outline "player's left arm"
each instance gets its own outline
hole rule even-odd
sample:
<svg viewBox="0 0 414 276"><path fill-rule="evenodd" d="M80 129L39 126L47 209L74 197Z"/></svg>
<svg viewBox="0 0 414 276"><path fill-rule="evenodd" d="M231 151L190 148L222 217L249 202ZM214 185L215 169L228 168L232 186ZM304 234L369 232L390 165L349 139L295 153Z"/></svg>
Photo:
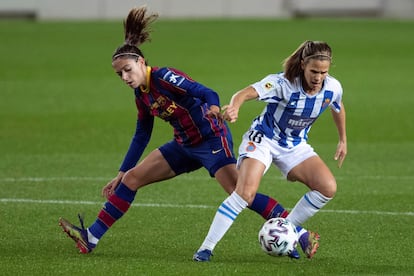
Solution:
<svg viewBox="0 0 414 276"><path fill-rule="evenodd" d="M179 85L172 84L175 88L174 90L180 94L186 94L193 97L201 99L201 101L207 103L209 109L207 112L206 116L217 119L220 124L223 120L222 114L220 112L220 99L218 93L211 89L195 81L184 75L180 77L184 78L179 83Z"/></svg>
<svg viewBox="0 0 414 276"><path fill-rule="evenodd" d="M346 124L346 115L345 108L343 102L341 102L341 107L339 112L336 112L336 111L332 109L331 111L332 115L334 121L338 132L339 140L334 158L334 159L338 161L338 167L340 168L342 165L345 158L347 154L347 145Z"/></svg>
<svg viewBox="0 0 414 276"><path fill-rule="evenodd" d="M170 87L170 91L176 93L180 95L184 95L186 94L192 97L199 98L203 102L207 103L209 110L207 116L214 117L221 121L222 119L222 115L220 112L220 99L218 93L211 89L192 79L187 75L179 70L169 68L164 68L164 70L167 70L167 74L164 74L163 80L167 82Z"/></svg>
<svg viewBox="0 0 414 276"><path fill-rule="evenodd" d="M220 125L223 121L223 117L220 111L220 99L218 93L211 89L197 82L192 82L187 80L187 94L193 97L195 97L200 99L207 104L209 108L205 116L218 120Z"/></svg>

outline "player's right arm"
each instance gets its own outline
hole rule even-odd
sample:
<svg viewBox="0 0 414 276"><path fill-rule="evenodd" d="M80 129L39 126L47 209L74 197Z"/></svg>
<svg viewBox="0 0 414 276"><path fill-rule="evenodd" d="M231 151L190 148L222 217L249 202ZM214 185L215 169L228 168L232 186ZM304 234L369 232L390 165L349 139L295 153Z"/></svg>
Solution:
<svg viewBox="0 0 414 276"><path fill-rule="evenodd" d="M116 177L106 184L102 189L102 196L109 198L113 193L116 188L120 183L124 174L130 169L134 167L138 162L150 139L153 127L154 121L154 117L150 115L144 111L139 112L139 116L137 121L136 130L118 173Z"/></svg>
<svg viewBox="0 0 414 276"><path fill-rule="evenodd" d="M259 95L255 89L251 86L249 86L237 92L233 95L229 104L222 107L224 111L224 119L232 123L236 122L241 105L245 102L253 99L257 99Z"/></svg>

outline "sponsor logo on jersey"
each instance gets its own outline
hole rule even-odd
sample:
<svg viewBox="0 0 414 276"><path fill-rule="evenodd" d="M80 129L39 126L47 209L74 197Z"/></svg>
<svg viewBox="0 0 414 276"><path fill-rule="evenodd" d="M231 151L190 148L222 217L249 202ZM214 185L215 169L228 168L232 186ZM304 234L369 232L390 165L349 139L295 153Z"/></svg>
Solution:
<svg viewBox="0 0 414 276"><path fill-rule="evenodd" d="M176 86L180 86L185 79L186 78L181 75L177 74L171 71L168 71L163 77L163 79Z"/></svg>
<svg viewBox="0 0 414 276"><path fill-rule="evenodd" d="M295 101L289 102L288 106L292 108L292 107L295 108L296 108L297 103L296 99Z"/></svg>
<svg viewBox="0 0 414 276"><path fill-rule="evenodd" d="M222 151L223 149L224 148L220 148L222 149L212 150L212 154L216 154Z"/></svg>
<svg viewBox="0 0 414 276"><path fill-rule="evenodd" d="M296 130L301 130L310 126L316 119L317 118L303 118L295 116L294 116L290 118L287 123L288 124L288 128Z"/></svg>
<svg viewBox="0 0 414 276"><path fill-rule="evenodd" d="M264 84L264 88L268 90L271 90L273 87L274 89L274 87L273 83L269 82L268 82Z"/></svg>
<svg viewBox="0 0 414 276"><path fill-rule="evenodd" d="M285 80L283 78L279 78L277 81L277 84L281 85L285 83Z"/></svg>
<svg viewBox="0 0 414 276"><path fill-rule="evenodd" d="M160 96L152 103L151 108L152 111L156 110L156 112L159 112L159 117L164 119L172 115L177 108L177 106L175 102L173 101L168 101L167 103L167 99L165 97L161 96Z"/></svg>
<svg viewBox="0 0 414 276"><path fill-rule="evenodd" d="M169 77L169 82L176 84L178 82L178 78L180 77L179 75L171 74Z"/></svg>

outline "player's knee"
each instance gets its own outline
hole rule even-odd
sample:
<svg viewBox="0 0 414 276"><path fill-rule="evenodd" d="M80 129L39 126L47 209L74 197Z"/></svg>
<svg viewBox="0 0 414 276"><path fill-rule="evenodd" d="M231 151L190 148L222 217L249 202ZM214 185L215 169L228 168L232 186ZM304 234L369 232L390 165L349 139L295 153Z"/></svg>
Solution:
<svg viewBox="0 0 414 276"><path fill-rule="evenodd" d="M333 178L327 181L326 181L322 188L320 192L326 197L331 198L332 198L335 196L337 189L337 187L336 180Z"/></svg>
<svg viewBox="0 0 414 276"><path fill-rule="evenodd" d="M251 205L255 197L256 193L257 192L250 191L246 191L240 192L240 193L236 191L239 196L249 204L247 205Z"/></svg>
<svg viewBox="0 0 414 276"><path fill-rule="evenodd" d="M139 189L141 185L139 184L138 177L135 175L133 170L128 170L124 175L122 179L122 183L128 187L131 190L135 191Z"/></svg>

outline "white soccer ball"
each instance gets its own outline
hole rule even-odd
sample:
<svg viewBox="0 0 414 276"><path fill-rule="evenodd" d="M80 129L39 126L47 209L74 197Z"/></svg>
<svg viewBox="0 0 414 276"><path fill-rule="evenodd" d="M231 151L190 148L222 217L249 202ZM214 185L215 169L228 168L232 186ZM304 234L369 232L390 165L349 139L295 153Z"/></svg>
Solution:
<svg viewBox="0 0 414 276"><path fill-rule="evenodd" d="M259 232L258 236L259 242L263 251L270 255L275 256L284 256L288 255L296 248L298 241L298 234L295 226L290 222L284 218L272 218L265 222Z"/></svg>

